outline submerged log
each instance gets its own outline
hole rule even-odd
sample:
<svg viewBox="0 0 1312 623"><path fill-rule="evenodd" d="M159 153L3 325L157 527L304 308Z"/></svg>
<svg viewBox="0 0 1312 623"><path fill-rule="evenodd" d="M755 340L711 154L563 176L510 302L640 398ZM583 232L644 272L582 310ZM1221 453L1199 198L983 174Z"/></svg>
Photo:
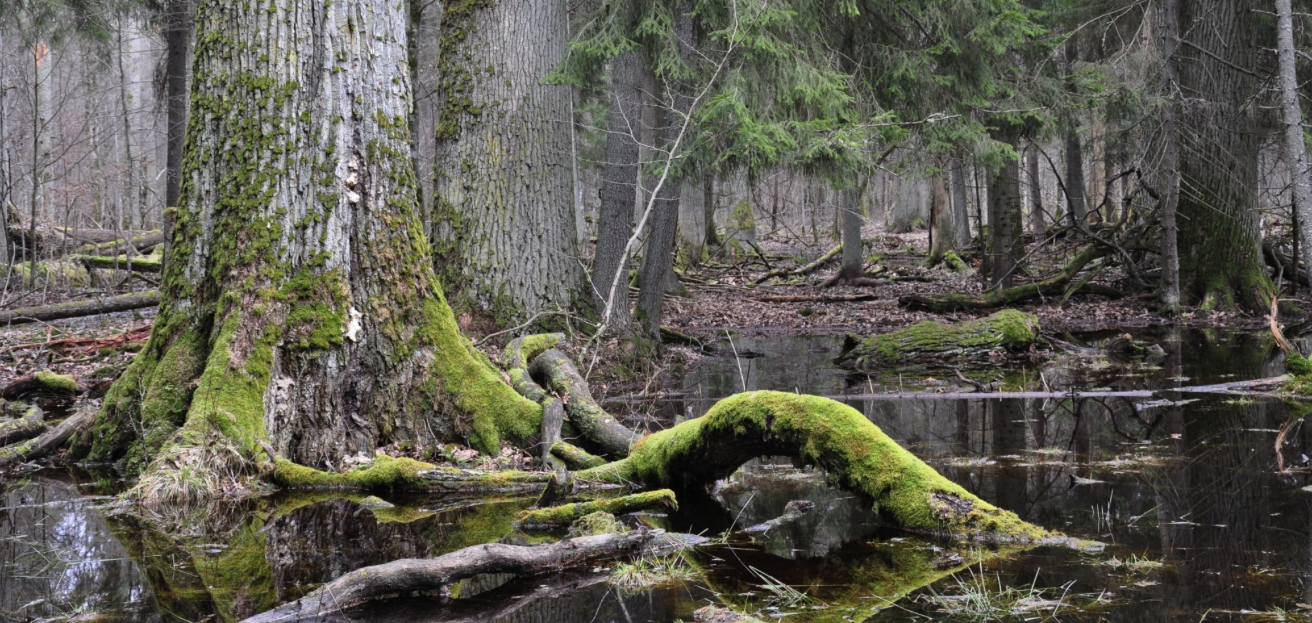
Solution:
<svg viewBox="0 0 1312 623"><path fill-rule="evenodd" d="M525 530L549 530L567 527L577 520L592 513L601 512L617 515L658 507L665 507L676 511L678 507L674 492L668 489L660 489L653 491L645 492L605 499L567 504L546 508L523 510L516 518L516 527Z"/></svg>
<svg viewBox="0 0 1312 623"><path fill-rule="evenodd" d="M562 397L567 415L576 428L591 442L597 445L602 452L613 457L627 457L631 445L639 438L638 434L623 425L603 409L592 396L587 384L567 356L557 350L546 350L535 358L529 368L534 377Z"/></svg>
<svg viewBox="0 0 1312 623"><path fill-rule="evenodd" d="M943 361L983 355L1002 350L1019 351L1027 349L1039 339L1039 323L1035 316L1015 310L1003 310L987 317L958 323L921 322L904 329L885 334L866 337L849 333L837 361L841 365L862 369L870 369L916 361Z"/></svg>
<svg viewBox="0 0 1312 623"><path fill-rule="evenodd" d="M160 298L159 289L95 299L82 299L48 305L0 311L0 325L13 325L41 321L48 321L132 310L159 306Z"/></svg>
<svg viewBox="0 0 1312 623"><path fill-rule="evenodd" d="M246 619L245 623L283 623L320 618L324 615L349 609L373 600L420 591L434 590L459 580L482 574L503 573L525 576L541 575L575 567L588 566L604 561L649 555L664 555L703 543L705 539L691 535L670 534L657 530L641 530L622 535L614 534L580 537L546 545L528 546L497 544L477 545L432 559L405 559L359 569L342 576L299 599L259 615Z"/></svg>
<svg viewBox="0 0 1312 623"><path fill-rule="evenodd" d="M29 439L38 435L45 429L44 413L38 406L28 406L22 417L4 422L0 422L0 446L2 446Z"/></svg>
<svg viewBox="0 0 1312 623"><path fill-rule="evenodd" d="M707 485L724 478L753 457L788 455L826 469L831 483L864 496L885 519L908 531L1000 542L1069 542L1060 535L1023 521L1013 513L987 503L941 475L883 433L861 413L844 404L824 398L770 391L743 393L720 401L702 417L650 435L636 444L628 458L575 474L576 480L674 488Z"/></svg>

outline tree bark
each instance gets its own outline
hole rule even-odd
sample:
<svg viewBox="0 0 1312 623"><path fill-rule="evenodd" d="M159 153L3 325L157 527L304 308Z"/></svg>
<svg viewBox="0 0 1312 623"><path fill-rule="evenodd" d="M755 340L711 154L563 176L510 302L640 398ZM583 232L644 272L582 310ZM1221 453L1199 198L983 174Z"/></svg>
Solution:
<svg viewBox="0 0 1312 623"><path fill-rule="evenodd" d="M1265 87L1259 55L1262 43L1258 37L1261 18L1245 0L1194 0L1180 4L1180 29L1190 53L1179 55L1180 91L1188 96L1188 110L1183 111L1191 123L1178 125L1180 146L1179 247L1182 292L1203 307L1242 307L1256 313L1266 312L1274 287L1263 268L1259 252L1258 181L1258 155L1265 135L1259 115L1252 103Z"/></svg>
<svg viewBox="0 0 1312 623"><path fill-rule="evenodd" d="M1026 156L1030 202L1030 212L1032 232L1038 237L1042 237L1046 230L1046 225L1043 205L1038 146L1031 142L1026 152Z"/></svg>
<svg viewBox="0 0 1312 623"><path fill-rule="evenodd" d="M1282 114L1284 126L1283 144L1286 164L1288 168L1293 198L1293 206L1299 225L1297 234L1303 250L1304 265L1312 266L1312 179L1309 179L1297 72L1297 50L1295 46L1291 0L1276 0L1281 101Z"/></svg>
<svg viewBox="0 0 1312 623"><path fill-rule="evenodd" d="M164 269L161 307L150 340L109 392L92 434L78 437L75 456L118 461L133 472L147 468L138 491L149 492L146 480L178 468L208 469L199 448L221 448L239 458L242 477L272 472L274 455L308 466L338 467L345 458L395 442L427 443L462 439L487 452L498 452L502 436L524 439L538 432L542 408L518 395L460 333L435 276L429 248L415 210L417 188L409 146L409 92L405 5L361 0L213 0L199 7L193 98L181 204L172 241L173 258Z"/></svg>
<svg viewBox="0 0 1312 623"><path fill-rule="evenodd" d="M195 0L164 0L165 80L166 116L166 161L165 210L163 228L166 236L170 235L175 213L167 208L178 208L181 195L181 176L187 124L189 71L191 63L191 37L194 26Z"/></svg>
<svg viewBox="0 0 1312 623"><path fill-rule="evenodd" d="M849 282L863 277L864 269L864 260L861 228L864 220L861 213L861 203L862 189L858 186L838 191L841 214L841 241L842 253L838 277L838 282Z"/></svg>
<svg viewBox="0 0 1312 623"><path fill-rule="evenodd" d="M625 52L616 57L611 63L611 107L605 146L606 160L602 173L600 209L596 248L592 279L593 298L604 322L609 321L610 330L619 335L631 333L631 316L627 287L615 288L614 301L609 300L615 276L627 269L626 245L634 230L632 217L637 196L639 173L639 144L642 121L642 98L639 88L641 77L637 52Z"/></svg>
<svg viewBox="0 0 1312 623"><path fill-rule="evenodd" d="M967 183L967 174L965 166L965 155L960 152L953 162L953 167L951 171L952 200L954 217L957 248L964 248L971 243L972 237L969 222Z"/></svg>
<svg viewBox="0 0 1312 623"><path fill-rule="evenodd" d="M944 177L940 174L930 179L931 245L929 256L929 262L931 266L939 263L947 253L955 251L957 238L955 230L958 225L955 221L955 215L949 204L949 199Z"/></svg>
<svg viewBox="0 0 1312 623"><path fill-rule="evenodd" d="M480 2L448 3L442 15L439 61L439 110L433 234L439 274L455 299L470 301L503 323L513 324L544 310L570 307L585 282L579 262L570 142L570 87L543 83L564 57L568 36L568 13L566 0L544 0L535 2Z"/></svg>
<svg viewBox="0 0 1312 623"><path fill-rule="evenodd" d="M1083 163L1084 156L1082 143L1078 131L1078 119L1072 114L1066 118L1064 125L1065 159L1066 179L1064 184L1070 219L1073 226L1079 229L1080 225L1087 222L1086 199L1086 187ZM1066 42L1064 51L1068 74L1072 74L1079 55L1077 37L1071 37Z"/></svg>
<svg viewBox="0 0 1312 623"><path fill-rule="evenodd" d="M989 221L988 254L989 281L991 286L1005 288L1013 285L1021 257L1024 253L1022 202L1019 185L1019 163L1015 160L1008 159L1001 169L991 178L988 190ZM1007 141L1015 145L1014 138Z"/></svg>

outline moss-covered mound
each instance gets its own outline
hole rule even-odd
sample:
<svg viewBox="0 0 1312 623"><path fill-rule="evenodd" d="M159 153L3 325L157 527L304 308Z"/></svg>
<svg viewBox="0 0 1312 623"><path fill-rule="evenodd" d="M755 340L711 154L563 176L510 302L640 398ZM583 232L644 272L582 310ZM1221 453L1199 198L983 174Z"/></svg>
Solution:
<svg viewBox="0 0 1312 623"><path fill-rule="evenodd" d="M895 525L912 531L1004 542L1024 542L1058 537L982 500L941 475L899 445L855 409L826 398L760 390L737 395L718 402L705 416L651 435L638 442L627 459L575 474L579 480L639 484L650 487L685 487L707 484L726 477L749 459L760 456L791 455L826 469L833 484L866 496L881 515Z"/></svg>
<svg viewBox="0 0 1312 623"><path fill-rule="evenodd" d="M853 334L847 336L843 349L837 360L840 364L859 369L875 369L883 366L925 361L950 361L965 357L976 357L996 351L1022 351L1033 345L1041 335L1038 317L1008 308L983 318L955 323L924 321L894 332L867 337Z"/></svg>

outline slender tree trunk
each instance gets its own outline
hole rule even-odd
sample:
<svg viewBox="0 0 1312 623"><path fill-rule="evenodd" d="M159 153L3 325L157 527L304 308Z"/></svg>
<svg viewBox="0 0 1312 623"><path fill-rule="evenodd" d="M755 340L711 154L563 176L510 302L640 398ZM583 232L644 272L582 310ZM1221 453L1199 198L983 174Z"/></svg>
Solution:
<svg viewBox="0 0 1312 623"><path fill-rule="evenodd" d="M440 107L436 143L437 155L433 236L441 276L455 298L471 301L501 321L522 320L539 311L569 307L583 283L578 251L570 141L571 88L542 82L561 62L569 36L566 0L543 0L532 2L448 2L441 19L441 41L438 67Z"/></svg>
<svg viewBox="0 0 1312 623"><path fill-rule="evenodd" d="M969 221L967 183L967 172L965 168L965 154L960 154L954 159L951 174L952 198L952 207L954 215L954 220L957 225L954 229L957 249L968 246L972 239Z"/></svg>
<svg viewBox="0 0 1312 623"><path fill-rule="evenodd" d="M403 440L421 446L445 439L465 439L485 451L498 451L501 435L523 439L537 431L541 408L518 396L460 334L434 274L429 248L416 214L417 188L409 146L410 95L406 54L406 13L403 4L348 0L208 0L199 7L195 75L180 208L173 238L174 259L164 270L161 307L150 340L109 392L93 432L75 442L75 455L119 462L150 476L185 468L212 474L219 464L245 476L272 470L268 451L305 466L340 467L344 458ZM151 496L154 482L165 488L170 478L143 478L141 486Z"/></svg>
<svg viewBox="0 0 1312 623"><path fill-rule="evenodd" d="M600 194L601 202L592 282L593 296L598 310L604 317L608 315L611 329L619 335L630 331L630 313L627 287L616 288L615 301L607 301L616 274L625 270L627 259L625 255L626 245L633 232L632 216L638 188L640 128L642 124L642 98L639 88L641 81L638 54L626 51L611 62L611 108L605 147L606 161L602 174Z"/></svg>
<svg viewBox="0 0 1312 623"><path fill-rule="evenodd" d="M720 244L717 232L715 219L716 205L715 176L710 173L704 173L703 178L704 224L703 244L707 247L712 247Z"/></svg>
<svg viewBox="0 0 1312 623"><path fill-rule="evenodd" d="M1065 187L1069 215L1072 225L1079 226L1087 222L1086 199L1086 185L1083 164L1084 159L1082 142L1078 132L1078 119L1071 114L1065 121L1064 131L1066 176ZM1073 36L1065 43L1065 55L1068 72L1074 72L1074 64L1078 59L1078 44Z"/></svg>
<svg viewBox="0 0 1312 623"><path fill-rule="evenodd" d="M1042 188L1038 148L1035 144L1031 143L1026 153L1027 171L1030 191L1031 207L1031 221L1032 231L1036 237L1042 237L1045 233L1046 227L1042 196Z"/></svg>
<svg viewBox="0 0 1312 623"><path fill-rule="evenodd" d="M51 118L50 105L52 85L52 62L50 58L50 48L46 42L40 41L33 46L33 66L34 74L32 130L32 176L29 211L30 220L27 241L29 265L28 286L34 287L37 273L37 227L45 199L43 188L47 175L47 160L50 154L50 138L48 134Z"/></svg>
<svg viewBox="0 0 1312 623"><path fill-rule="evenodd" d="M930 179L931 245L929 261L931 265L938 263L947 252L955 250L955 245L957 238L955 230L957 225L953 211L949 205L948 194L943 174L939 174Z"/></svg>
<svg viewBox="0 0 1312 623"><path fill-rule="evenodd" d="M1293 28L1293 13L1290 0L1276 0L1282 117L1284 125L1283 146L1290 177L1296 221L1299 225L1297 233L1305 254L1312 253L1312 179L1309 179L1296 66L1297 62ZM1305 256L1305 264L1312 266L1312 261Z"/></svg>
<svg viewBox="0 0 1312 623"><path fill-rule="evenodd" d="M187 120L189 70L191 58L191 35L193 26L194 0L170 0L166 3L163 32L165 43L165 88L167 123L165 208L176 208L179 204L181 188L181 170ZM164 220L166 239L170 231L172 216L166 212Z"/></svg>
<svg viewBox="0 0 1312 623"><path fill-rule="evenodd" d="M658 340L663 301L673 264L682 182L672 176L662 185L656 200L642 265L639 272L639 297L638 306L641 324L649 336ZM689 84L669 83L666 90L671 95L672 108L657 103L655 126L661 136L661 145L668 150L673 149L687 114L691 112L692 100ZM680 53L686 63L694 64L692 5L685 0L677 8L675 33L679 41ZM663 157L678 158L679 154L670 152Z"/></svg>
<svg viewBox="0 0 1312 623"><path fill-rule="evenodd" d="M1188 96L1188 123L1177 124L1180 151L1179 240L1181 292L1205 308L1240 306L1255 312L1266 311L1274 288L1264 269L1259 250L1258 179L1258 157L1265 134L1252 104L1265 86L1261 76L1259 25L1263 18L1244 0L1193 0L1180 4L1180 31L1188 38L1190 53L1178 55L1180 91Z"/></svg>
<svg viewBox="0 0 1312 623"><path fill-rule="evenodd" d="M841 242L843 246L838 277L840 282L861 278L864 273L864 262L863 245L861 229L863 221L861 211L862 185L838 190L839 207L841 214Z"/></svg>
<svg viewBox="0 0 1312 623"><path fill-rule="evenodd" d="M1019 186L1019 161L1010 160L991 178L988 190L989 224L988 250L989 282L992 287L1010 287L1014 283L1019 261L1024 251L1023 232L1022 199ZM1014 144L1014 139L1000 139L1009 140Z"/></svg>
<svg viewBox="0 0 1312 623"><path fill-rule="evenodd" d="M1156 8L1157 39L1163 62L1164 87L1169 103L1163 112L1162 138L1163 142L1163 194L1161 214L1163 229L1161 246L1162 268L1160 301L1167 311L1177 310L1181 302L1177 218L1180 182L1178 121L1180 110L1178 61L1175 57L1179 43L1179 0L1163 0Z"/></svg>

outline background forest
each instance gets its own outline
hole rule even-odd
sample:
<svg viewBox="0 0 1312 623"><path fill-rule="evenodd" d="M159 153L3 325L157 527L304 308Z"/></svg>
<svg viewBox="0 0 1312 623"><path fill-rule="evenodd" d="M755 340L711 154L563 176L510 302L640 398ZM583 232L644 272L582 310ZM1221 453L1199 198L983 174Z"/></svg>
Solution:
<svg viewBox="0 0 1312 623"><path fill-rule="evenodd" d="M1312 34L1302 0L395 0L0 0L0 619L54 620L103 614L149 620L587 620L711 621L1006 620L1303 620L1312 609L1312 432L1301 425L1312 390L1312 190L1303 117Z"/></svg>

